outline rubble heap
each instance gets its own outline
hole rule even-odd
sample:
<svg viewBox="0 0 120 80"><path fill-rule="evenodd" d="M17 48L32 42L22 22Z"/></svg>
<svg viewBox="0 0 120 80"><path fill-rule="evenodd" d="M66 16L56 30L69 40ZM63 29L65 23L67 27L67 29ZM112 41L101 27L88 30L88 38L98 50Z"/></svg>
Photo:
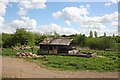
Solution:
<svg viewBox="0 0 120 80"><path fill-rule="evenodd" d="M38 55L34 54L31 53L33 52L20 52L15 55L21 57L33 58L40 57Z"/></svg>
<svg viewBox="0 0 120 80"><path fill-rule="evenodd" d="M69 52L68 50L68 55L73 55L86 57L97 57L98 55L98 53L94 52L81 52L78 50L70 50Z"/></svg>

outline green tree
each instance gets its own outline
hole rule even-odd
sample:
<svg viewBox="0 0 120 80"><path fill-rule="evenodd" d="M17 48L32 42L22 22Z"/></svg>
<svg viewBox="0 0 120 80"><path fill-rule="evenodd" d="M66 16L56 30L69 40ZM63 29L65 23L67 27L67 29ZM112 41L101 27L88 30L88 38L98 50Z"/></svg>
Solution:
<svg viewBox="0 0 120 80"><path fill-rule="evenodd" d="M95 38L97 38L97 32L96 31L94 32Z"/></svg>
<svg viewBox="0 0 120 80"><path fill-rule="evenodd" d="M104 37L106 37L106 33L104 31Z"/></svg>
<svg viewBox="0 0 120 80"><path fill-rule="evenodd" d="M120 36L117 36L115 37L116 43L120 43Z"/></svg>
<svg viewBox="0 0 120 80"><path fill-rule="evenodd" d="M37 33L34 33L35 39L35 45L39 45L39 42L41 35Z"/></svg>
<svg viewBox="0 0 120 80"><path fill-rule="evenodd" d="M39 45L40 42L44 40L47 36L45 35L34 34L35 36L35 45Z"/></svg>
<svg viewBox="0 0 120 80"><path fill-rule="evenodd" d="M115 34L113 34L113 37L115 37Z"/></svg>
<svg viewBox="0 0 120 80"><path fill-rule="evenodd" d="M76 35L77 34L73 34L71 35L67 36L73 38L76 36Z"/></svg>
<svg viewBox="0 0 120 80"><path fill-rule="evenodd" d="M2 33L2 45L5 49L6 48L13 46L14 42L13 41L13 34Z"/></svg>
<svg viewBox="0 0 120 80"><path fill-rule="evenodd" d="M77 36L73 38L73 41L76 45L81 46L85 46L86 42L86 37L84 33L83 35L81 34L77 35L75 35Z"/></svg>
<svg viewBox="0 0 120 80"><path fill-rule="evenodd" d="M19 43L22 45L26 44L27 46L27 38L28 34L27 36L27 31L23 28L19 29L16 29L16 31L14 35L14 40L15 46L18 42Z"/></svg>
<svg viewBox="0 0 120 80"><path fill-rule="evenodd" d="M86 45L92 49L97 49L104 50L108 48L113 48L114 47L116 43L115 40L111 39L113 38L107 37L104 37L100 38L91 38L87 39L86 43L88 44Z"/></svg>
<svg viewBox="0 0 120 80"><path fill-rule="evenodd" d="M93 38L93 34L91 30L90 32L90 36L88 37Z"/></svg>
<svg viewBox="0 0 120 80"><path fill-rule="evenodd" d="M63 37L68 37L65 35L65 34L61 36Z"/></svg>
<svg viewBox="0 0 120 80"><path fill-rule="evenodd" d="M105 49L109 48L113 48L114 47L116 43L114 39L113 41L113 39L109 37L104 37L106 38L102 38L101 43L102 44L104 45L102 47Z"/></svg>
<svg viewBox="0 0 120 80"><path fill-rule="evenodd" d="M2 45L2 33L0 33L0 48Z"/></svg>
<svg viewBox="0 0 120 80"><path fill-rule="evenodd" d="M35 41L35 37L33 33L31 32L27 32L27 45L34 46L35 44L34 45Z"/></svg>
<svg viewBox="0 0 120 80"><path fill-rule="evenodd" d="M99 45L99 39L97 38L87 38L86 42L86 46L92 49L98 49Z"/></svg>
<svg viewBox="0 0 120 80"><path fill-rule="evenodd" d="M56 32L54 32L54 36L56 37L60 37L60 35Z"/></svg>
<svg viewBox="0 0 120 80"><path fill-rule="evenodd" d="M25 45L23 44L33 46L34 44L34 40L35 40L34 36L32 32L28 32L23 28L19 29L17 29L14 35L13 40L15 44L14 45L20 44L23 45Z"/></svg>

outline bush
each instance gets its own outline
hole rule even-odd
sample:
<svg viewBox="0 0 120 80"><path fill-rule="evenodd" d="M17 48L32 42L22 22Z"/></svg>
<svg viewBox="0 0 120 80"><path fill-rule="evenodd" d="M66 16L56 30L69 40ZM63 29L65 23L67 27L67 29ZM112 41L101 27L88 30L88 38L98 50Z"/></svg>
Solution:
<svg viewBox="0 0 120 80"><path fill-rule="evenodd" d="M81 34L78 35L77 34L75 38L74 36L73 43L79 46L83 46L81 47L85 46L86 42L86 37L84 33L83 35Z"/></svg>
<svg viewBox="0 0 120 80"><path fill-rule="evenodd" d="M2 33L2 45L5 49L6 48L10 47L14 45L14 43L13 40L14 42L13 38L13 34L10 34Z"/></svg>
<svg viewBox="0 0 120 80"><path fill-rule="evenodd" d="M24 29L16 29L16 32L14 34L10 34L2 33L2 44L4 48L7 48L13 46L20 46L26 44L27 45L34 46L35 40L34 34L32 32L28 32Z"/></svg>
<svg viewBox="0 0 120 80"><path fill-rule="evenodd" d="M16 43L16 46L20 47L22 45L20 43Z"/></svg>
<svg viewBox="0 0 120 80"><path fill-rule="evenodd" d="M97 49L104 50L109 48L113 48L114 47L116 43L115 40L114 40L110 38L104 37L102 38L88 38L86 44L86 46L90 47L92 49Z"/></svg>

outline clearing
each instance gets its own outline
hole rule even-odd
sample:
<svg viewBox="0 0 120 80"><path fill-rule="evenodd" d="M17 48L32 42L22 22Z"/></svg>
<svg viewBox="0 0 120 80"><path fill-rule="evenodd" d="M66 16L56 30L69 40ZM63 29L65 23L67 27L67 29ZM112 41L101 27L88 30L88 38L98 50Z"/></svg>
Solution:
<svg viewBox="0 0 120 80"><path fill-rule="evenodd" d="M118 78L118 72L103 72L99 73L101 72L91 71L64 71L52 70L44 68L41 67L34 63L31 63L23 59L18 58L14 58L6 56L2 56L2 77L7 78Z"/></svg>

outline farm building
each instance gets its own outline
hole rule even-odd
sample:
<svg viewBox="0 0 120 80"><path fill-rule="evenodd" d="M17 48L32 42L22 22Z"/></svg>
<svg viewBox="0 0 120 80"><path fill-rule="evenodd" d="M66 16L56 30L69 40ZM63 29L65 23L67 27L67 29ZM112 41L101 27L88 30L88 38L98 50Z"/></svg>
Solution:
<svg viewBox="0 0 120 80"><path fill-rule="evenodd" d="M62 38L64 37L60 38L55 38L47 37L49 38L45 38L40 44L40 49L38 53L39 54L57 54L66 53L67 54L69 50L72 50L73 48L73 41L72 43L73 39L71 38Z"/></svg>

